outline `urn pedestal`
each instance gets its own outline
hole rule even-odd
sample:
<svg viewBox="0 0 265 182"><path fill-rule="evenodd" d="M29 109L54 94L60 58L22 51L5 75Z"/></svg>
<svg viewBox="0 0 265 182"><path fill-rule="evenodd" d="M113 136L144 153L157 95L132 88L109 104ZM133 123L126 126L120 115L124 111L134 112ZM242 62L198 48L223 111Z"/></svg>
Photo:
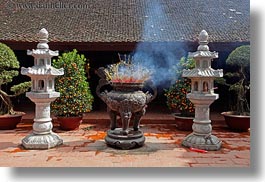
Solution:
<svg viewBox="0 0 265 182"><path fill-rule="evenodd" d="M122 129L123 128L117 128L113 130L109 129L105 138L105 140L106 144L114 148L125 149L123 150L129 149L136 148L140 147L144 145L145 139L143 132L140 130L136 131L131 129L128 130L128 134L124 135Z"/></svg>

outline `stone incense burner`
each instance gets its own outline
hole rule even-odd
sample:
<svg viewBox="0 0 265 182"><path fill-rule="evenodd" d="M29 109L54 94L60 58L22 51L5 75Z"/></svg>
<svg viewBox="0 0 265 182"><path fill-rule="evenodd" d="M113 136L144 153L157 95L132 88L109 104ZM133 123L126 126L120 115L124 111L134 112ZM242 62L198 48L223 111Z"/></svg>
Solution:
<svg viewBox="0 0 265 182"><path fill-rule="evenodd" d="M106 143L110 146L115 148L126 149L130 149L142 146L145 142L145 138L142 131L139 128L139 124L141 117L145 114L147 105L150 102L156 97L157 93L156 89L151 82L148 86L153 90L153 95L149 92L143 92L143 88L146 84L143 82L121 82L123 81L116 82L108 81L104 68L98 68L97 73L101 78L97 87L97 94L107 105L107 111L110 117L110 128L107 132L105 139ZM110 91L106 91L100 92L101 88L106 85L110 85L113 89ZM117 125L117 116L120 116L122 122L122 126L118 128ZM130 122L132 122L132 128L130 128Z"/></svg>

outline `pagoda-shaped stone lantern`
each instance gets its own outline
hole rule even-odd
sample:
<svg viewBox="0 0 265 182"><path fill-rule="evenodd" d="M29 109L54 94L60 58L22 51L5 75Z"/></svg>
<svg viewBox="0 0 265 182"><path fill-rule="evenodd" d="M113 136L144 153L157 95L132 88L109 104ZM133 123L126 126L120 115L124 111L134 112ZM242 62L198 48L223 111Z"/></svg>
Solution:
<svg viewBox="0 0 265 182"><path fill-rule="evenodd" d="M214 58L218 58L218 53L209 51L208 42L208 33L204 30L202 30L199 36L199 45L196 52L189 53L189 57L194 59L196 65L194 69L190 70L183 70L182 77L187 77L191 79L191 93L188 93L187 96L195 106L195 117L192 128L194 132L190 134L183 140L182 145L189 147L197 148L207 150L220 150L222 142L215 136L211 134L212 130L211 121L209 118L210 110L210 106L217 98L218 100L219 95L214 93L214 77L223 77L223 70L214 70L211 66L211 62Z"/></svg>
<svg viewBox="0 0 265 182"><path fill-rule="evenodd" d="M48 41L48 34L47 30L43 28L38 32L39 42L35 51L35 49L27 51L27 54L34 57L34 66L27 68L22 67L21 72L22 75L26 75L30 77L32 82L31 91L26 93L26 96L30 98L35 104L35 116L33 126L33 132L22 140L22 145L27 149L48 149L59 145L63 143L63 140L56 134L52 132L53 125L52 124L52 120L50 116L50 103L60 96L60 93L55 91L54 84L54 80L56 76L65 74L63 68L59 69L53 68L51 65L51 57L59 55L58 51L53 51L49 50Z"/></svg>

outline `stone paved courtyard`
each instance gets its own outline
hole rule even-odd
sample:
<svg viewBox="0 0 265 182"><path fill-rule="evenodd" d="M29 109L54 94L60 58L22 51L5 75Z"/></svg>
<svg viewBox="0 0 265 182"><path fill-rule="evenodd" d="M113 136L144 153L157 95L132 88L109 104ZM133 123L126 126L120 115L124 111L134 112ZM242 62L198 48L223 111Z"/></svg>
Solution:
<svg viewBox="0 0 265 182"><path fill-rule="evenodd" d="M77 131L61 131L56 123L54 125L54 132L58 133L64 141L64 144L56 148L45 150L26 150L21 147L21 140L32 131L32 123L22 123L18 125L17 129L13 130L0 130L0 166L21 167L250 167L250 132L241 132L241 133L230 131L223 122L213 122L213 134L223 141L222 149L219 151L210 151L207 153L201 153L195 152L181 146L181 142L186 135L190 133L186 131L179 131L174 124L142 124L140 129L145 133L146 141L144 146L140 148L131 150L117 150L109 147L104 143L105 132L108 128L108 124L103 122L99 124L89 124L84 122Z"/></svg>

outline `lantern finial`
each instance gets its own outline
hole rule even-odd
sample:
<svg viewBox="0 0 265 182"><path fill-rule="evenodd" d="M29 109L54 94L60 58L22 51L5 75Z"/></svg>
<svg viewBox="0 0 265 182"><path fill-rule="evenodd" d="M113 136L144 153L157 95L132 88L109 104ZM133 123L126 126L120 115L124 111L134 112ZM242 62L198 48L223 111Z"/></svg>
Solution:
<svg viewBox="0 0 265 182"><path fill-rule="evenodd" d="M48 31L44 28L42 28L37 35L38 35L39 41L38 45L37 46L38 49L49 49L49 45L47 44L48 42L48 35L49 35Z"/></svg>
<svg viewBox="0 0 265 182"><path fill-rule="evenodd" d="M199 35L199 44L200 44L197 49L199 51L209 51L209 48L207 44L208 44L208 37L209 37L207 32L204 30L202 30Z"/></svg>

